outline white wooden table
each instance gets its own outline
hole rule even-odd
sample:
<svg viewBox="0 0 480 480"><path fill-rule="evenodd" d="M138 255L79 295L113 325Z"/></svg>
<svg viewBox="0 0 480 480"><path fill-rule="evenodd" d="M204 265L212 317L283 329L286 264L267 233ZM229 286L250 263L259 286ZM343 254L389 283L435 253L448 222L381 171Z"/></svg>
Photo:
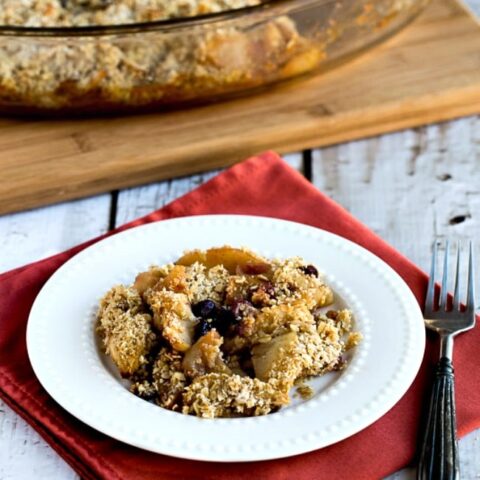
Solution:
<svg viewBox="0 0 480 480"><path fill-rule="evenodd" d="M288 162L300 171L319 188L343 206L422 268L427 269L430 261L431 243L434 238L477 239L477 258L480 258L480 134L480 117L470 117L450 122L287 156ZM16 214L0 217L0 272L54 254L159 208L211 178L216 171L187 178L173 180ZM79 478L70 468L45 442L34 430L0 401L0 480L49 479L65 480ZM462 480L480 479L480 429L460 441ZM395 480L415 478L413 470L407 469L392 476ZM469 0L469 4L480 14L480 0Z"/></svg>

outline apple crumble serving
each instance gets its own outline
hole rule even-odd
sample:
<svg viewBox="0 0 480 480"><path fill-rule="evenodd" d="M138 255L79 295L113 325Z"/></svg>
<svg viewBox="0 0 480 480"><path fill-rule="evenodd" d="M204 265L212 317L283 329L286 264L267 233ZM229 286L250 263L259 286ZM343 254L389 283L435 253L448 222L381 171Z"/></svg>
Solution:
<svg viewBox="0 0 480 480"><path fill-rule="evenodd" d="M113 361L123 377L131 381L131 391L138 396L170 410L208 418L265 415L290 403L290 390L295 386L304 398L314 393L304 382L309 378L345 368L344 352L360 343L361 335L353 330L352 313L346 309L336 310L327 308L333 303L333 291L322 279L316 267L297 257L284 260L268 260L248 250L225 246L204 251L196 250L187 252L173 264L154 266L137 276L133 285L115 285L101 300L98 312L97 332L106 353Z"/></svg>

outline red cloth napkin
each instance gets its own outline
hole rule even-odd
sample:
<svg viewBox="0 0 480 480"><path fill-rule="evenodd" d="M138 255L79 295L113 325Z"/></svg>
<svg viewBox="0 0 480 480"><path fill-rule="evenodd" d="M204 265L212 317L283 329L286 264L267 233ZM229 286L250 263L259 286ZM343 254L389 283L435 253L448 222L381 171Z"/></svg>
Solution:
<svg viewBox="0 0 480 480"><path fill-rule="evenodd" d="M90 242L63 253L4 274L0 276L0 395L14 410L36 429L57 452L84 478L156 480L170 479L273 480L292 479L303 480L322 479L335 480L376 479L398 470L413 460L423 401L427 396L431 369L436 357L436 348L429 344L424 364L413 385L395 407L370 427L336 445L295 457L267 462L219 464L182 460L147 452L116 441L88 427L64 411L43 389L35 377L27 356L25 338L27 318L34 299L53 272L76 253L87 246ZM427 278L418 268L373 233L342 208L321 193L298 173L285 164L275 153L269 152L236 165L197 189L163 208L120 229L165 219L190 215L224 213L260 215L292 220L334 232L367 248L388 263L404 278L421 303L424 297ZM455 352L458 424L460 435L480 426L480 357L477 346L480 342L480 329L459 337Z"/></svg>

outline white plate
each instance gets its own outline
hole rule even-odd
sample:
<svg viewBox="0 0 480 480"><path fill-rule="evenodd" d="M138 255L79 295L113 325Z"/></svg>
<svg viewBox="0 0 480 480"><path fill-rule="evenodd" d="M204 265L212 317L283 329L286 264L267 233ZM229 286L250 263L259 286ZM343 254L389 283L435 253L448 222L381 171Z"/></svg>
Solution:
<svg viewBox="0 0 480 480"><path fill-rule="evenodd" d="M291 456L333 444L365 428L383 415L402 397L417 373L424 352L425 334L422 316L414 296L399 276L387 265L368 251L342 238L318 229L290 222L258 217L217 215L180 218L141 226L110 237L84 250L61 267L49 280L36 299L29 318L27 334L28 353L35 373L46 390L64 408L83 422L112 437L141 448L177 457L213 461L254 461ZM356 327L365 338L355 350L348 366L343 372L332 373L311 382L316 395L308 401L298 400L276 413L261 417L233 419L202 419L168 411L138 398L128 391L115 370L98 348L94 331L95 313L100 297L115 284L132 282L136 274L154 263L163 264L175 260L186 249L220 246L225 244L248 247L268 257L300 256L320 267L334 290L338 304L346 303L354 312Z"/></svg>

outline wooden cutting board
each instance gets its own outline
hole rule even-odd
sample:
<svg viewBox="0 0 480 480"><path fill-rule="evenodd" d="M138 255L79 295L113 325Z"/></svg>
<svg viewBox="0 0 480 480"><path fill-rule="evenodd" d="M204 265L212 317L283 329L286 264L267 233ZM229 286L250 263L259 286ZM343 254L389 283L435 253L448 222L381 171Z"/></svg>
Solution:
<svg viewBox="0 0 480 480"><path fill-rule="evenodd" d="M393 39L355 60L323 75L275 87L264 93L219 104L175 112L95 120L31 121L0 119L0 214L75 198L228 165L265 149L274 149L283 153L340 142L480 112L480 27L469 11L454 0L435 0L417 20Z"/></svg>

